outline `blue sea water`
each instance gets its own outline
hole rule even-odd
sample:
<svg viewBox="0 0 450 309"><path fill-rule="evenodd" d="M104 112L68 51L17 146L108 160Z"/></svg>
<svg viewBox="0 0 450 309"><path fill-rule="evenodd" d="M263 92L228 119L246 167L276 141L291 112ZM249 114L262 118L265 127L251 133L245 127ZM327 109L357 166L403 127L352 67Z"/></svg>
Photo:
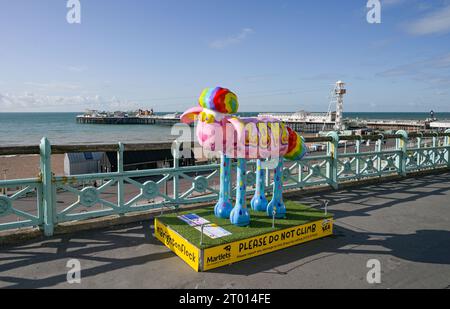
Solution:
<svg viewBox="0 0 450 309"><path fill-rule="evenodd" d="M77 144L100 143L114 143L118 142L133 143L155 142L173 140L176 136L171 135L171 128L166 126L146 125L98 125L76 124L76 116L81 113L0 113L0 146L21 145L38 145L42 137L46 136L52 144ZM415 120L426 119L430 115L427 113L344 113L344 117L366 119L410 119ZM450 119L450 113L436 113L437 119ZM252 116L258 113L242 113L242 116Z"/></svg>
<svg viewBox="0 0 450 309"><path fill-rule="evenodd" d="M138 143L166 141L170 138L174 139L170 133L170 127L147 125L102 125L76 124L76 116L81 113L0 113L0 146L13 145L37 145L44 136L48 138L52 144L77 144L100 143L115 143L119 142Z"/></svg>

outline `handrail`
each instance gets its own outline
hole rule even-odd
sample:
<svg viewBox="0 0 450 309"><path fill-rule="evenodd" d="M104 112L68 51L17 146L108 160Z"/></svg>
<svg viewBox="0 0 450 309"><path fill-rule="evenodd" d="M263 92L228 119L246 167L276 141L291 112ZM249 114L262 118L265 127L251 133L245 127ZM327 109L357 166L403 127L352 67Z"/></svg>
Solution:
<svg viewBox="0 0 450 309"><path fill-rule="evenodd" d="M78 153L83 152L115 152L119 150L118 144L71 144L67 145L51 145L52 154ZM124 143L124 151L141 151L164 150L168 150L172 148L173 143L163 142L156 142L154 143ZM0 146L0 156L11 155L23 155L40 154L40 146L30 145L28 146Z"/></svg>
<svg viewBox="0 0 450 309"><path fill-rule="evenodd" d="M23 155L36 154L40 154L40 150L39 146L31 145L33 146L0 146L0 156L9 155Z"/></svg>
<svg viewBox="0 0 450 309"><path fill-rule="evenodd" d="M67 145L51 145L52 154L76 153L85 152L114 152L119 151L118 144L71 144ZM140 151L163 150L171 149L173 143L169 142L155 142L153 143L123 143L124 147L124 151ZM24 146L0 146L0 156L9 155L36 154L40 154L40 149L38 145L28 145ZM399 134L375 134L371 135L339 135L339 141L347 141L368 140L373 141L382 139L384 140L401 138L403 136ZM409 138L417 138L450 137L450 133L417 133L416 132L407 134ZM314 143L333 142L332 138L328 136L322 136L318 137L304 137L306 143ZM194 143L191 145L198 145Z"/></svg>

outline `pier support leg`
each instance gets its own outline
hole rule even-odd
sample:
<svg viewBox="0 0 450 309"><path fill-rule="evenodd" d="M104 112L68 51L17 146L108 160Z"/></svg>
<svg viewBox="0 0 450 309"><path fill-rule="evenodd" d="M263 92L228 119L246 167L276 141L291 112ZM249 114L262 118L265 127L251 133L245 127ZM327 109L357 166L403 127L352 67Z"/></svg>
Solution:
<svg viewBox="0 0 450 309"><path fill-rule="evenodd" d="M286 208L283 200L282 191L283 191L282 184L283 158L279 158L278 164L275 170L274 179L273 192L273 196L271 201L267 207L267 214L270 218L275 214L275 218L280 219L285 218L286 214Z"/></svg>
<svg viewBox="0 0 450 309"><path fill-rule="evenodd" d="M231 166L231 160L223 153L221 157L220 174L220 187L219 200L215 206L214 211L216 217L224 219L228 219L233 208L230 199L230 194L229 190L230 188Z"/></svg>
<svg viewBox="0 0 450 309"><path fill-rule="evenodd" d="M267 210L268 202L265 196L265 170L261 167L262 163L261 160L257 160L256 177L256 189L255 194L251 201L251 208L255 211L264 212Z"/></svg>
<svg viewBox="0 0 450 309"><path fill-rule="evenodd" d="M246 204L246 174L245 176L246 170L246 159L238 159L237 176L237 182L238 186L236 194L236 204L232 211L231 210L230 219L231 223L238 226L245 226L249 225L250 221L250 216Z"/></svg>

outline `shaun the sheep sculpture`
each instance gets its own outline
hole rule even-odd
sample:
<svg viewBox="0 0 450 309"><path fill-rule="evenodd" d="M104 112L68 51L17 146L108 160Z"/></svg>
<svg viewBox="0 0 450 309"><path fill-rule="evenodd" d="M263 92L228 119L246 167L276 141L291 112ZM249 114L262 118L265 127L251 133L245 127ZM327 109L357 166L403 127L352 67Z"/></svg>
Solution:
<svg viewBox="0 0 450 309"><path fill-rule="evenodd" d="M284 218L286 214L286 208L283 201L282 192L282 181L283 157L292 160L300 160L306 153L307 149L302 138L293 130L277 119L269 118L240 118L234 115L238 110L238 103L237 96L228 89L217 87L204 89L199 99L199 106L190 109L181 116L182 123L191 123L197 121L196 134L199 143L205 150L221 154L220 185L220 196L215 208L215 216L222 218L229 218L232 224L240 226L247 226L250 222L250 218L246 203L246 160L257 159L256 184L256 190L255 195L251 201L252 210L266 212L270 217ZM275 166L274 183L272 200L269 204L264 194L265 174L262 159L276 160ZM233 208L229 194L232 158L237 159L237 183L236 204Z"/></svg>

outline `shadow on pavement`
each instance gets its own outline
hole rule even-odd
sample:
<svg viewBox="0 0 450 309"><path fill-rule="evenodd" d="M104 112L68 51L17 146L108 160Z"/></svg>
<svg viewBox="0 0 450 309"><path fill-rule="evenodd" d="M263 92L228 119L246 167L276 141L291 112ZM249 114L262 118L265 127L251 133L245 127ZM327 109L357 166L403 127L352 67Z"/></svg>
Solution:
<svg viewBox="0 0 450 309"><path fill-rule="evenodd" d="M51 276L47 278L29 279L4 274L7 272L19 272L22 268L63 259L75 259L95 261L102 264L82 271L83 278L97 275L133 266L173 257L173 253L167 251L138 255L134 248L146 244L161 245L154 237L150 221L127 226L109 228L104 230L83 232L2 248L0 252L0 280L15 288L33 288L50 287L66 281L66 274ZM333 236L279 251L211 271L213 273L223 273L241 275L249 275L261 272L274 272L282 275L307 264L336 254L388 254L408 261L450 265L450 232L437 230L419 230L414 233L402 235L377 233L365 231L358 232L346 227L338 222ZM328 199L331 205L346 205L346 209L330 209L335 215L337 219L347 217L370 216L373 211L431 196L448 193L450 189L450 174L442 174L413 179L406 179L401 181L329 193L314 197L306 197L298 201L313 207L318 205L318 200ZM130 258L114 257L114 250L130 248ZM298 265L288 268L294 261L300 261ZM281 266L285 266L283 271L276 270ZM367 246L377 246L370 251ZM374 198L377 204L371 203Z"/></svg>
<svg viewBox="0 0 450 309"><path fill-rule="evenodd" d="M338 226L335 226L335 235L278 251L272 253L247 260L225 267L209 271L213 273L225 273L239 275L250 275L262 272L269 272L281 275L286 275L290 272L311 263L339 254L348 254L389 255L397 258L414 262L450 265L450 231L428 230L420 230L413 234L400 235L388 234L357 232ZM291 267L283 267L283 270L279 270L278 267L289 265L297 261L302 261L301 263ZM372 246L375 249L367 249ZM383 250L379 249L382 246Z"/></svg>
<svg viewBox="0 0 450 309"><path fill-rule="evenodd" d="M344 210L340 209L335 209L329 210L334 214L336 219L349 216L354 217L360 216L361 217L365 216L369 217L371 212L403 203L411 202L431 196L441 195L444 196L450 192L450 174L442 174L440 175L431 175L420 178L415 178L405 179L400 181L383 183L375 185L370 185L364 188L358 188L341 190L328 193L322 195L302 198L299 202L312 207L320 207L320 201L328 200L330 206L341 204L348 204L357 206L360 209L353 209L351 206Z"/></svg>
<svg viewBox="0 0 450 309"><path fill-rule="evenodd" d="M81 270L83 278L89 277L116 270L172 257L172 253L167 251L135 256L130 254L131 258L121 258L107 253L119 249L130 248L131 253L136 247L143 244L154 244L160 245L152 235L152 230L149 222L144 222L139 225L134 224L127 227L114 227L107 230L81 232L63 236L50 238L40 242L33 242L26 244L2 248L0 252L0 281L11 283L8 287L19 288L37 288L50 287L66 281L66 272L59 275L42 279L25 279L20 277L6 276L5 272L35 265L37 266L42 263L50 263L62 260L77 259L98 262L103 265Z"/></svg>

